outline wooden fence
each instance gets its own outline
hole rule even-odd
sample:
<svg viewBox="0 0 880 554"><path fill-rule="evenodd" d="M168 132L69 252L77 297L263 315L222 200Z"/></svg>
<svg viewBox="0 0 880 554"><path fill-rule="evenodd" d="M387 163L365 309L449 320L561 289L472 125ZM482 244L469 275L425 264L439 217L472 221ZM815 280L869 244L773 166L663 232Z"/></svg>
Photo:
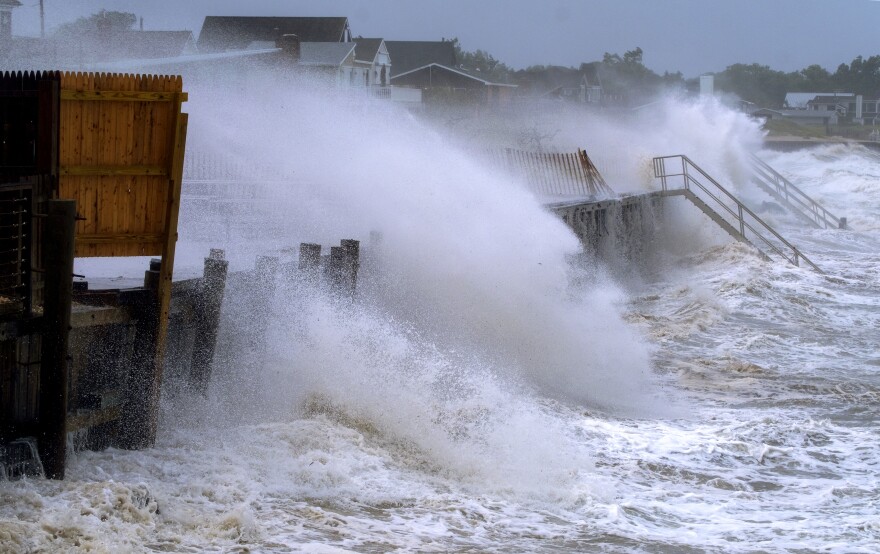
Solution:
<svg viewBox="0 0 880 554"><path fill-rule="evenodd" d="M66 73L61 76L61 113L59 198L76 199L81 220L77 226L76 257L166 255L176 224L176 214L183 163L187 115L181 113L181 103L187 99L180 77L76 73Z"/></svg>
<svg viewBox="0 0 880 554"><path fill-rule="evenodd" d="M580 149L575 153L540 153L511 149L490 152L490 157L498 164L517 176L522 176L535 193L547 197L574 196L603 198L613 196L614 192L607 184L585 151Z"/></svg>
<svg viewBox="0 0 880 554"><path fill-rule="evenodd" d="M71 321L72 257L113 256L162 256L155 266L153 284L119 296L133 302L129 319L137 328L138 364L126 366L124 400L127 430L118 446L140 448L154 442L167 333L187 123L180 106L187 98L180 77L47 72L0 74L0 266L0 443L34 435L49 477L64 476L67 430L83 423L68 413L69 352L82 351L82 344L67 344ZM1 273L8 264L13 274Z"/></svg>

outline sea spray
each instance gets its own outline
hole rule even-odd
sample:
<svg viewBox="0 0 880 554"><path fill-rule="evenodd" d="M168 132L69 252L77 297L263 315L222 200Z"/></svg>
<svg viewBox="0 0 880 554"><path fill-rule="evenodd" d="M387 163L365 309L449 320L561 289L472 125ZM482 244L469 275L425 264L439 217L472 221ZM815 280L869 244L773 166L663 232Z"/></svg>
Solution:
<svg viewBox="0 0 880 554"><path fill-rule="evenodd" d="M564 224L541 206L530 193L499 178L438 135L395 108L375 103L369 109L305 92L265 98L257 112L248 118L255 128L238 126L229 148L241 155L245 152L261 163L278 164L284 174L296 174L298 185L274 192L273 204L289 207L297 216L289 231L314 228L319 236L367 236L372 229L382 232L381 285L365 293L398 321L413 325L445 349L470 351L498 366L495 370L526 379L540 389L575 400L612 407L644 404L640 397L650 382L648 351L640 337L623 322L614 304L615 286L608 282L595 282L591 305L567 297L569 257L579 251L577 240ZM199 109L209 126L228 122L224 105L210 104ZM296 207L304 204L322 207L306 212ZM289 118L283 106L297 107ZM270 126L266 113L274 116Z"/></svg>
<svg viewBox="0 0 880 554"><path fill-rule="evenodd" d="M354 305L302 287L279 287L274 299L263 366L237 362L215 369L209 406L184 405L177 415L194 423L288 420L298 405L300 415L323 415L365 433L368 439L389 449L403 463L480 490L551 500L589 494L591 456L570 442L571 429L556 420L546 402L631 414L649 414L657 396L646 341L620 316L626 295L601 271L585 272L569 263L581 248L571 231L522 187L506 180L402 110L375 102L368 105L303 91L262 97L247 114L229 115L229 105L215 101L202 104L195 89L190 127L194 142L294 179L267 192L271 205L253 203L248 208L289 213L278 230L251 229L253 238L223 244L242 267L249 253L271 253L302 240L334 242L343 237L367 238L372 230L381 233L381 245L364 244L365 253L374 257L375 274L364 274ZM236 326L234 313L225 324Z"/></svg>

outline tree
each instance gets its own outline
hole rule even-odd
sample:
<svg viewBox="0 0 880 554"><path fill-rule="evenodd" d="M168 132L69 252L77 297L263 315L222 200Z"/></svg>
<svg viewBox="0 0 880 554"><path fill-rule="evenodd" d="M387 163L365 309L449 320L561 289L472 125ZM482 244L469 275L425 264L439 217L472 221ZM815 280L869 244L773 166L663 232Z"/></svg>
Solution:
<svg viewBox="0 0 880 554"><path fill-rule="evenodd" d="M715 76L715 85L718 90L734 93L742 99L764 107L778 108L782 107L786 93L790 91L798 91L802 86L803 76L797 72L789 73L773 70L767 65L754 64L733 64Z"/></svg>
<svg viewBox="0 0 880 554"><path fill-rule="evenodd" d="M64 39L74 39L82 36L99 32L116 33L127 31L131 29L137 21L137 17L134 13L102 10L87 17L82 17L72 22L62 24L55 32L56 37Z"/></svg>
<svg viewBox="0 0 880 554"><path fill-rule="evenodd" d="M880 94L880 56L875 55L865 59L861 56L857 56L850 64L840 64L836 71L831 77L831 83L835 89L873 97Z"/></svg>
<svg viewBox="0 0 880 554"><path fill-rule="evenodd" d="M457 37L451 39L455 50L455 55L459 68L482 76L485 80L504 83L508 82L510 76L511 70L507 65L496 59L488 52L478 49L472 52L463 50Z"/></svg>
<svg viewBox="0 0 880 554"><path fill-rule="evenodd" d="M833 89L831 78L831 74L825 69L817 64L813 64L803 69L799 72L803 79L802 87L803 92L822 91L828 91Z"/></svg>
<svg viewBox="0 0 880 554"><path fill-rule="evenodd" d="M599 69L603 87L609 94L641 102L657 94L663 90L665 84L678 84L678 78L681 74L667 74L665 78L658 75L643 64L643 51L639 46L634 49L626 52L621 56L616 53L605 52Z"/></svg>

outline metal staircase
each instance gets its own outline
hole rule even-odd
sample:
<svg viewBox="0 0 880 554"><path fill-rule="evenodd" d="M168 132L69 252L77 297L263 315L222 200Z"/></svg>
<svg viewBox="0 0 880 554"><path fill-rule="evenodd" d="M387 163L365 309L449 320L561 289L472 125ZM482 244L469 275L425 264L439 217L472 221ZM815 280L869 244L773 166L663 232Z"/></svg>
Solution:
<svg viewBox="0 0 880 554"><path fill-rule="evenodd" d="M779 173L755 155L751 155L752 181L775 199L786 206L794 214L817 228L846 228L846 217L836 217Z"/></svg>
<svg viewBox="0 0 880 554"><path fill-rule="evenodd" d="M664 196L684 196L738 241L754 246L766 259L770 258L762 248L779 256L796 266L800 266L802 262L822 274L821 269L789 242L701 168L684 155L676 155L653 158L654 177L660 179ZM670 186L670 178L673 185L680 179L681 187Z"/></svg>

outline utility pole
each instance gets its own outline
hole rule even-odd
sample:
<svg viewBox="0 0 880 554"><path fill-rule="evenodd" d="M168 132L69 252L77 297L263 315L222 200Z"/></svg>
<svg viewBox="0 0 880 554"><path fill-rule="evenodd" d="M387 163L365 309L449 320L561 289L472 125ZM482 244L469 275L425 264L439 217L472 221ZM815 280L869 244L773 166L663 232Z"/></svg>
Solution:
<svg viewBox="0 0 880 554"><path fill-rule="evenodd" d="M39 0L40 15L41 38L45 39L45 25L44 18L45 20L44 4L44 0Z"/></svg>

